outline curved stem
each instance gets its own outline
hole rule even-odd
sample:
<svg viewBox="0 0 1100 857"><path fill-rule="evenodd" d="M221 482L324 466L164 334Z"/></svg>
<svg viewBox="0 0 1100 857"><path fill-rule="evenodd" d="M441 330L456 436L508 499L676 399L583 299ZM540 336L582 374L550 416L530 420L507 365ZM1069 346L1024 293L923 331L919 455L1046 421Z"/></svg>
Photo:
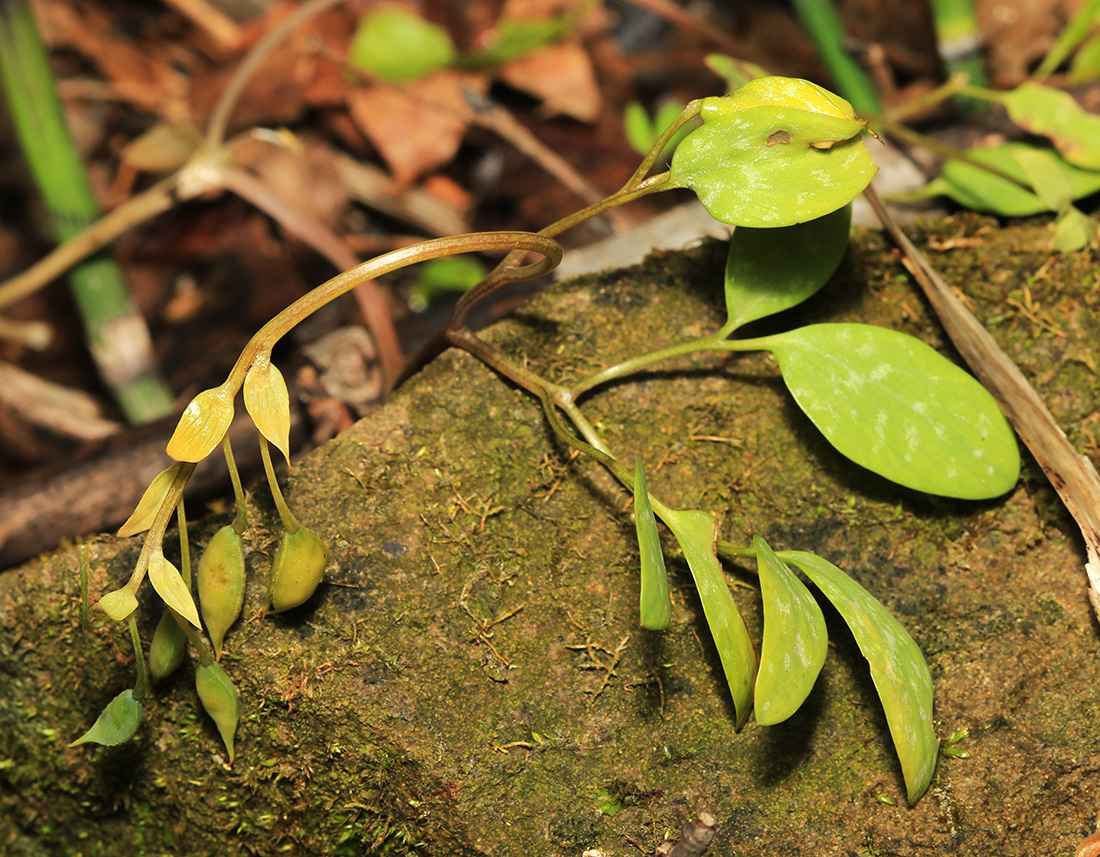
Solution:
<svg viewBox="0 0 1100 857"><path fill-rule="evenodd" d="M515 269L516 274L533 271L540 273L553 268L561 258L562 250L558 242L531 233L519 231L501 231L439 238L396 250L370 260L339 274L304 295L265 324L251 339L238 358L227 379L226 386L235 393L242 386L248 370L257 355L270 352L276 342L310 314L364 282L409 265L441 257L463 253L521 249L541 253L546 257L541 262Z"/></svg>
<svg viewBox="0 0 1100 857"><path fill-rule="evenodd" d="M271 492L284 529L288 533L294 533L301 527L300 523L286 503L278 483L271 460L268 441L261 434L259 440L262 460Z"/></svg>
<svg viewBox="0 0 1100 857"><path fill-rule="evenodd" d="M146 574L151 554L162 549L164 536L169 522L176 511L185 487L194 471L196 464L179 462L173 479L166 491L160 506L147 533L140 553L130 579L124 587L136 592Z"/></svg>

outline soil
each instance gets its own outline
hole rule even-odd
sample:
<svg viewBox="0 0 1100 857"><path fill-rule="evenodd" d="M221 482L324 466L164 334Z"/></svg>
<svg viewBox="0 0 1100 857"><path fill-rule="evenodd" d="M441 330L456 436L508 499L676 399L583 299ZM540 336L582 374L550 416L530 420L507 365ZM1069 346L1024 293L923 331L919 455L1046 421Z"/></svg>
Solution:
<svg viewBox="0 0 1100 857"><path fill-rule="evenodd" d="M722 537L742 543L758 532L777 549L811 549L843 567L901 619L926 655L935 678L937 731L942 738L966 727L965 758L942 757L930 793L910 808L867 668L841 620L827 609L831 653L815 689L796 717L778 726L734 728L731 703L685 565L670 560L675 615L668 630L655 635L637 628L637 556L625 493L595 464L570 459L548 431L536 404L466 355L449 351L399 391L389 403L294 467L287 499L333 551L326 585L298 612L260 616L277 519L266 496L253 497L248 563L252 579L243 619L227 639L223 664L241 692L242 718L232 767L193 692L190 665L155 689L137 739L114 749L64 748L133 677L128 640L120 629L81 631L73 552L51 554L0 578L0 801L0 841L6 855L261 854L579 855L590 848L615 857L645 853L705 808L719 819L713 853L880 855L1068 855L1094 828L1100 795L1100 629L1087 601L1079 534L1030 458L1012 494L986 503L936 500L891 485L840 458L793 406L769 357L685 359L596 393L583 404L615 449L648 463L650 489L672 506L707 509L722 517ZM1046 221L1004 228L989 219L961 216L919 227L917 237L1037 388L1078 449L1100 458L1100 396L1094 350L1100 331L1095 252L1056 257L1045 251ZM495 344L562 378L710 330L720 322L723 246L710 241L690 252L659 254L641 266L560 283L487 334ZM809 303L765 325L857 320L899 328L951 353L892 252L876 233L860 232L834 281ZM138 546L103 537L94 546L93 599L126 578ZM757 641L762 620L751 573L729 564L729 583ZM203 514L191 535L199 543L225 521ZM141 624L146 640L157 614L148 593Z"/></svg>

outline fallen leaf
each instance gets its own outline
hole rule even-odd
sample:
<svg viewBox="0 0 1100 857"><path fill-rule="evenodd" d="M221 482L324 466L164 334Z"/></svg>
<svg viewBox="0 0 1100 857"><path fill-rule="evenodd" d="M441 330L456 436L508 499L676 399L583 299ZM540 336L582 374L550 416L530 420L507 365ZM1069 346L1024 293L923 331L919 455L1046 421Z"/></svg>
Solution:
<svg viewBox="0 0 1100 857"><path fill-rule="evenodd" d="M550 114L565 114L585 122L594 122L602 112L603 100L589 56L581 46L568 42L560 42L548 46L533 54L511 61L501 68L499 75L508 84L537 96L543 101L546 112Z"/></svg>
<svg viewBox="0 0 1100 857"><path fill-rule="evenodd" d="M463 92L464 88L483 94L488 86L483 76L447 70L399 87L384 85L356 88L349 93L348 104L352 117L379 151L400 186L411 184L416 178L450 161L456 153L472 117L472 110Z"/></svg>

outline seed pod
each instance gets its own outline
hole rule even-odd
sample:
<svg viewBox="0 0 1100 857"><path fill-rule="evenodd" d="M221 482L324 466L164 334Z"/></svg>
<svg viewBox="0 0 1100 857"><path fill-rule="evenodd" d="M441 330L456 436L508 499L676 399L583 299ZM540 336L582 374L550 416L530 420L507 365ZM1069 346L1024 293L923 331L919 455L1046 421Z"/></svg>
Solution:
<svg viewBox="0 0 1100 857"><path fill-rule="evenodd" d="M240 535L229 525L220 529L209 542L200 559L197 570L197 582L202 618L215 652L215 657L220 660L222 645L225 634L239 616L244 599L245 570L243 549Z"/></svg>
<svg viewBox="0 0 1100 857"><path fill-rule="evenodd" d="M231 764L234 756L234 739L239 720L239 698L235 687L219 663L213 662L208 664L200 664L196 669L196 689L203 707L215 723L226 747Z"/></svg>
<svg viewBox="0 0 1100 857"><path fill-rule="evenodd" d="M149 648L148 663L150 674L154 681L159 681L172 673L182 663L185 653L187 640L186 635L169 610L165 608L154 632Z"/></svg>
<svg viewBox="0 0 1100 857"><path fill-rule="evenodd" d="M286 532L273 560L270 588L270 597L272 608L275 612L282 612L298 606L310 598L322 579L328 558L328 550L322 541L307 527L301 526L293 532Z"/></svg>

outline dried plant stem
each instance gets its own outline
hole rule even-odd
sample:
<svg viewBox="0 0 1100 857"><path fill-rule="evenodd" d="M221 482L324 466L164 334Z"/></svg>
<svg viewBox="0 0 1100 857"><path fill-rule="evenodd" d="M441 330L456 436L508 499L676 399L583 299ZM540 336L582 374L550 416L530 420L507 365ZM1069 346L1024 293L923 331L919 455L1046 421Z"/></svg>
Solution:
<svg viewBox="0 0 1100 857"><path fill-rule="evenodd" d="M1038 463L1081 530L1085 544L1087 558L1085 568L1089 584L1089 597L1096 615L1100 620L1100 477L1091 461L1076 451L1032 386L986 330L954 294L948 285L902 231L872 188L864 192L883 224L907 258L907 266L919 283L953 343L979 379L998 401L1015 429Z"/></svg>

